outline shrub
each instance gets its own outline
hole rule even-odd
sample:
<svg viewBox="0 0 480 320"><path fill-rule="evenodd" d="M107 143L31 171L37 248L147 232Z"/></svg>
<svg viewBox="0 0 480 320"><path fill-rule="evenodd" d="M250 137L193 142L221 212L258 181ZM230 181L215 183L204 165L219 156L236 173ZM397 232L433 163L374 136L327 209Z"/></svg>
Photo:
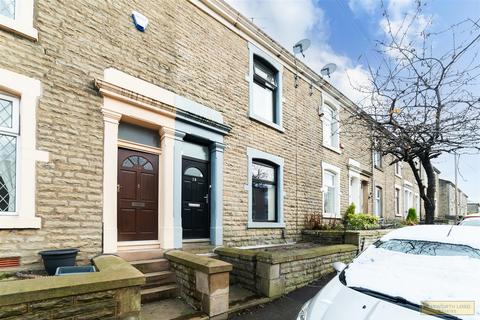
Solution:
<svg viewBox="0 0 480 320"><path fill-rule="evenodd" d="M345 228L351 230L366 230L375 229L379 228L378 219L377 217L371 214L355 213L355 205L352 203L347 209L344 214L343 223Z"/></svg>
<svg viewBox="0 0 480 320"><path fill-rule="evenodd" d="M418 219L417 215L416 210L415 208L410 208L408 211L408 213L406 219L407 224L414 225L418 223Z"/></svg>
<svg viewBox="0 0 480 320"><path fill-rule="evenodd" d="M339 223L337 219L332 219L324 220L322 215L320 214L311 214L306 216L305 227L309 230L338 230L342 229L342 225Z"/></svg>

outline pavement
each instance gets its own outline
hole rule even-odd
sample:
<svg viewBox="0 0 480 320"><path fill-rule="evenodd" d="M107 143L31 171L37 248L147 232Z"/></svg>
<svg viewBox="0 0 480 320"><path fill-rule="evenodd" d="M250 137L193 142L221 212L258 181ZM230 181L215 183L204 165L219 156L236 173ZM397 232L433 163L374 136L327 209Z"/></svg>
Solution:
<svg viewBox="0 0 480 320"><path fill-rule="evenodd" d="M335 272L323 278L316 281L302 288L296 290L276 300L237 312L230 315L229 319L232 320L295 320L300 309L306 301L310 299L325 285L335 276Z"/></svg>

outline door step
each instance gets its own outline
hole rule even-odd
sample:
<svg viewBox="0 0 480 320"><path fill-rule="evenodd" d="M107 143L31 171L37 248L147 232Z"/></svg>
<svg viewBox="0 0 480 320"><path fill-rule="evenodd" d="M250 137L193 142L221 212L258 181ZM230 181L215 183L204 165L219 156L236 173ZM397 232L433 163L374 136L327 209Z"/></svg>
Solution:
<svg viewBox="0 0 480 320"><path fill-rule="evenodd" d="M158 259L140 260L130 262L133 266L143 273L145 274L155 272L164 271L168 271L170 266L168 260L163 258Z"/></svg>
<svg viewBox="0 0 480 320"><path fill-rule="evenodd" d="M163 285L171 284L175 284L176 280L176 276L174 272L170 271L161 271L159 272L154 272L145 274L146 279L146 283L141 287L145 289L162 286Z"/></svg>
<svg viewBox="0 0 480 320"><path fill-rule="evenodd" d="M129 262L137 261L141 260L145 260L160 259L164 257L164 250L162 249L143 249L141 250L132 250L118 251L117 255L121 258Z"/></svg>
<svg viewBox="0 0 480 320"><path fill-rule="evenodd" d="M172 298L177 296L177 285L175 284L167 284L169 285L164 285L156 287L150 288L146 288L141 290L141 301L142 303L171 298Z"/></svg>

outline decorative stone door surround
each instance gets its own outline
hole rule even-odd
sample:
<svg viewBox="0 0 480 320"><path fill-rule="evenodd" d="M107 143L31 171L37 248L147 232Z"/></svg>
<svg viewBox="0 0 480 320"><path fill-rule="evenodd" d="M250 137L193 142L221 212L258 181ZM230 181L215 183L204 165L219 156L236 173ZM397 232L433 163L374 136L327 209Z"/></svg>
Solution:
<svg viewBox="0 0 480 320"><path fill-rule="evenodd" d="M158 202L158 228L159 234L158 241L162 249L180 248L182 244L181 199L181 187L183 140L186 136L200 138L210 143L212 197L211 210L211 243L220 246L223 240L223 136L231 129L223 123L223 118L219 112L184 98L157 86L112 68L105 70L103 80L97 79L95 83L104 99L102 109L104 124L104 166L103 189L103 252L115 254L118 250L117 227L117 183L118 129L121 120L159 129L160 140Z"/></svg>

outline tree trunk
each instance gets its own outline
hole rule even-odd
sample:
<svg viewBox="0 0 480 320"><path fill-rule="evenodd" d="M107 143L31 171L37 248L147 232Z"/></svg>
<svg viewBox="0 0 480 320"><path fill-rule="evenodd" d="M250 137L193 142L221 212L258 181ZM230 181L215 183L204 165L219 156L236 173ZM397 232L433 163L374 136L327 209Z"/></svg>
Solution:
<svg viewBox="0 0 480 320"><path fill-rule="evenodd" d="M434 169L431 162L431 159L427 157L420 159L423 167L425 171L427 178L427 189L426 196L424 200L425 216L425 224L433 224L435 215L435 195L436 191L435 174Z"/></svg>
<svg viewBox="0 0 480 320"><path fill-rule="evenodd" d="M424 201L425 217L425 224L434 224L435 208L435 194L436 190L435 175L434 169L428 156L424 157L420 158L421 164L425 171L427 178L427 185L426 187L420 173L420 169L413 160L406 161L408 162L414 174L415 179L419 188L420 197Z"/></svg>

